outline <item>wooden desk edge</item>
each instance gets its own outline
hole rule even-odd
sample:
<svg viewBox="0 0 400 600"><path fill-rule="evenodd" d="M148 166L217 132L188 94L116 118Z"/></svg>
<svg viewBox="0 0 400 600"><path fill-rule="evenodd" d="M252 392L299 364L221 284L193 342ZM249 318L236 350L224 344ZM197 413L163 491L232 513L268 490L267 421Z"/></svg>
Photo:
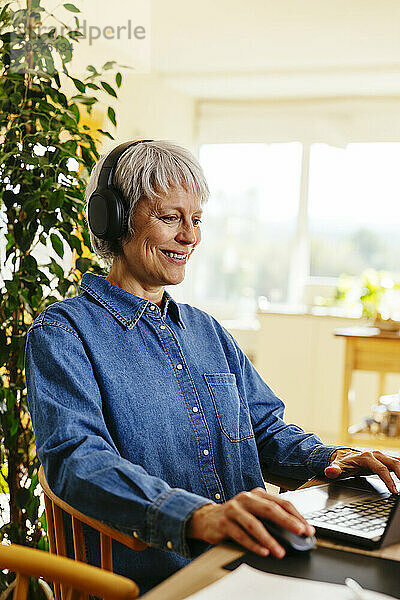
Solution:
<svg viewBox="0 0 400 600"><path fill-rule="evenodd" d="M145 600L182 600L229 574L222 566L242 556L245 552L232 542L224 542L211 549L141 597ZM379 550L370 551L339 545L327 540L318 539L318 546L325 547L400 561L400 544L393 545Z"/></svg>
<svg viewBox="0 0 400 600"><path fill-rule="evenodd" d="M226 570L222 566L240 557L246 552L233 542L224 542L212 548L194 560L182 569L154 588L141 597L145 600L183 600L230 573ZM318 545L351 552L358 553L400 561L400 544L372 551L365 550L339 545L325 539L318 539ZM301 487L309 487L323 483L323 481L314 478Z"/></svg>

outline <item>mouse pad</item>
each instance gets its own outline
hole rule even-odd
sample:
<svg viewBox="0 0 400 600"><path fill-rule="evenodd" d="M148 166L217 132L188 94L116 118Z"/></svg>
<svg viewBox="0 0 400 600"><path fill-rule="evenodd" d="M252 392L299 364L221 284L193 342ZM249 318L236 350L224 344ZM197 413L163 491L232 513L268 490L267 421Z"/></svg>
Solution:
<svg viewBox="0 0 400 600"><path fill-rule="evenodd" d="M250 552L232 562L224 565L224 569L233 570L243 563L247 564L262 571L275 574L331 583L344 584L345 577L350 577L354 579L367 589L391 595L400 599L400 562L386 559L321 547L317 547L308 552L289 552L282 560L271 557L262 557Z"/></svg>

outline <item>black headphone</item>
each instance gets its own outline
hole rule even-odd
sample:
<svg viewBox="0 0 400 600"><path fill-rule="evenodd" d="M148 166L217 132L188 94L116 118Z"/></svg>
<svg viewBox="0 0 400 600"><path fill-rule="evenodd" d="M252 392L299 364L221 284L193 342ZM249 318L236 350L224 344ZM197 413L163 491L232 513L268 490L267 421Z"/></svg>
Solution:
<svg viewBox="0 0 400 600"><path fill-rule="evenodd" d="M119 191L113 185L113 177L118 160L127 149L143 142L150 142L154 140L141 140L133 142L131 141L123 143L114 148L105 159L102 165L98 179L96 190L91 195L88 202L87 216L90 229L95 236L102 240L109 241L113 241L123 236L127 230L129 211L127 202Z"/></svg>

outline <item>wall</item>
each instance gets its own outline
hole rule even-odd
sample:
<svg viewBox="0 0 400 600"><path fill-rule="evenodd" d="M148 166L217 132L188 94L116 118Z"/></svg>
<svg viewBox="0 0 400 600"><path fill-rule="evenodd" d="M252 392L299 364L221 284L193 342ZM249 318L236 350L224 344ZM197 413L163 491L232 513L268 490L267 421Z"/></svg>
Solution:
<svg viewBox="0 0 400 600"><path fill-rule="evenodd" d="M364 97L347 98L273 99L246 101L199 101L197 107L197 124L198 138L201 143L276 142L302 141L307 143L320 142L344 147L348 142L385 142L398 141L400 137L400 96L372 98Z"/></svg>
<svg viewBox="0 0 400 600"><path fill-rule="evenodd" d="M140 138L147 137L174 141L187 147L194 147L194 102L192 98L184 93L176 91L167 86L159 76L151 74L145 75L125 75L123 86L120 92L120 99L118 103L119 125L117 132L119 139Z"/></svg>
<svg viewBox="0 0 400 600"><path fill-rule="evenodd" d="M333 336L333 329L361 325L358 319L340 318L325 316L261 313L258 316L260 327L259 331L247 332L236 329L229 329L246 353L255 357L254 364L263 378L277 395L285 402L286 408L285 417L286 421L298 424L306 430L318 433L326 443L338 443L340 436L340 424L345 345L344 339ZM356 372L353 378L354 400L351 405L352 423L358 422L364 416L369 415L371 405L376 402L378 394L378 375L371 372ZM387 378L387 393L396 393L400 388L400 375L390 374Z"/></svg>

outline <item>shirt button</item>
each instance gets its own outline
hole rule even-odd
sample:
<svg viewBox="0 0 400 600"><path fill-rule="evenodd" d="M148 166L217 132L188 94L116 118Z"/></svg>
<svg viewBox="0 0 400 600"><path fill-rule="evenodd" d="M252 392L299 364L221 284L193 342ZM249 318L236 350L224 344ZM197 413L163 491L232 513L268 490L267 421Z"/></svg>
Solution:
<svg viewBox="0 0 400 600"><path fill-rule="evenodd" d="M167 327L164 325L160 325L160 329L163 330Z"/></svg>
<svg viewBox="0 0 400 600"><path fill-rule="evenodd" d="M205 449L204 448L203 453L206 457L209 453L209 450Z"/></svg>
<svg viewBox="0 0 400 600"><path fill-rule="evenodd" d="M215 496L215 497L218 501L221 497L219 493L216 493Z"/></svg>
<svg viewBox="0 0 400 600"><path fill-rule="evenodd" d="M198 411L198 407L196 406L195 405L192 409L193 412L197 413Z"/></svg>
<svg viewBox="0 0 400 600"><path fill-rule="evenodd" d="M155 310L155 306L153 305L151 305L150 308L151 311L154 311Z"/></svg>
<svg viewBox="0 0 400 600"><path fill-rule="evenodd" d="M167 544L166 544L169 549L172 549L173 547L173 545L171 541L167 541Z"/></svg>
<svg viewBox="0 0 400 600"><path fill-rule="evenodd" d="M137 531L133 531L133 537L137 539L139 538L139 535Z"/></svg>
<svg viewBox="0 0 400 600"><path fill-rule="evenodd" d="M183 365L181 364L177 364L176 367L178 370L182 370L183 369Z"/></svg>

